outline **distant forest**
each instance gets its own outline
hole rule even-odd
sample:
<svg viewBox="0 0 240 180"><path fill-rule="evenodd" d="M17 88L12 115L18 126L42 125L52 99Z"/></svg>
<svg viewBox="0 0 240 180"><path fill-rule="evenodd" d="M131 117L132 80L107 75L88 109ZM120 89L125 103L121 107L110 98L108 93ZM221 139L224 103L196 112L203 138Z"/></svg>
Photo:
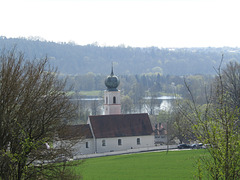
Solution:
<svg viewBox="0 0 240 180"><path fill-rule="evenodd" d="M185 81L192 90L194 96L197 103L201 104L205 104L205 91L214 80L214 75L216 75L216 70L220 64L223 53L224 55L224 61L221 67L230 61L240 61L240 48L225 47L221 48L160 48L153 47L145 48L137 48L120 46L118 47L101 47L96 44L82 46L71 43L60 43L50 42L37 38L25 39L27 38L12 38L0 37L0 50L10 50L15 47L17 51L22 51L27 59L31 59L48 57L50 64L57 68L60 73L60 78L65 78L67 75L67 90L72 87L69 94L74 99L78 99L84 97L102 97L105 89L104 81L107 75L110 75L112 62L114 65L114 74L118 76L120 80L120 86L117 88L121 90L122 96L121 104L123 113L140 112L147 103L152 114L156 103L154 98L158 96L171 96L176 95L186 98L190 95L186 90ZM98 101L94 101L90 104L91 110L88 109L84 100L79 109L78 115L81 122L86 122L89 114L97 114L101 106ZM95 93L94 95L84 94L85 91ZM149 101L143 98L145 97L151 97Z"/></svg>
<svg viewBox="0 0 240 180"><path fill-rule="evenodd" d="M215 74L214 66L216 69L220 63L222 54L224 54L224 63L228 63L230 61L240 61L240 48L225 47L219 48L215 48L211 47L207 48L159 48L155 47L141 48L137 48L121 46L115 47L101 47L96 44L84 45L86 46L77 45L73 42L65 43L48 42L39 38L8 38L1 36L0 39L0 49L12 49L15 45L17 50L25 53L25 57L30 59L37 58L42 58L46 56L49 58L50 63L57 67L61 73L71 75L81 75L91 73L98 75L106 75L110 74L112 62L114 65L114 72L118 75L143 75L158 74L166 76L168 75L181 76L202 74L203 75L210 75Z"/></svg>

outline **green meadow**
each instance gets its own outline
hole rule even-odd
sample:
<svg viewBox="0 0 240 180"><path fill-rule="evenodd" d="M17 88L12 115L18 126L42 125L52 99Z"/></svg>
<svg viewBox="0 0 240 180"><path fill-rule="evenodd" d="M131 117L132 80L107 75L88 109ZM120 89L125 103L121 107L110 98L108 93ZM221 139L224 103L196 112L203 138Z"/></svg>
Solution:
<svg viewBox="0 0 240 180"><path fill-rule="evenodd" d="M81 91L78 93L82 96L95 96L96 97L100 95L101 93L101 91Z"/></svg>
<svg viewBox="0 0 240 180"><path fill-rule="evenodd" d="M195 179L197 161L199 157L208 152L205 150L185 150L181 151L157 152L142 153L112 156L103 157L88 159L82 164L75 169L76 173L80 173L84 180L147 180L160 179L164 180L185 179Z"/></svg>

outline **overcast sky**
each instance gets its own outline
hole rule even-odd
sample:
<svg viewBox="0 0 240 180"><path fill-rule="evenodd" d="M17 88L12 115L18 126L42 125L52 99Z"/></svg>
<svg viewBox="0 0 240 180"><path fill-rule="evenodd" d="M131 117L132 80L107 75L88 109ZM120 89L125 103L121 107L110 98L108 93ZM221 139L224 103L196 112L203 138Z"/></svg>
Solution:
<svg viewBox="0 0 240 180"><path fill-rule="evenodd" d="M240 47L240 0L0 0L0 35L8 37L20 37L39 36L49 41L62 42L66 42L73 41L77 44L83 45L98 42L99 45L112 46L122 45L136 47L147 47L151 46L164 47L220 47L225 46Z"/></svg>

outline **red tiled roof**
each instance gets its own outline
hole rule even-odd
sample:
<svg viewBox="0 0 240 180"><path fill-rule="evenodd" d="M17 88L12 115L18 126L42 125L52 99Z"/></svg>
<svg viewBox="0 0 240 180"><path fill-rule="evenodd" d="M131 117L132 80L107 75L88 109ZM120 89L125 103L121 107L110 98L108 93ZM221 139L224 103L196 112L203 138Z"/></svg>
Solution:
<svg viewBox="0 0 240 180"><path fill-rule="evenodd" d="M68 125L63 128L62 129L59 133L59 138L64 139L68 139L85 138L93 138L90 128L89 124L83 124L79 125Z"/></svg>
<svg viewBox="0 0 240 180"><path fill-rule="evenodd" d="M154 132L153 131L148 114L144 113L145 114L127 114L111 115L107 115L89 116L93 131L96 138L105 138L116 137L135 136L150 135Z"/></svg>

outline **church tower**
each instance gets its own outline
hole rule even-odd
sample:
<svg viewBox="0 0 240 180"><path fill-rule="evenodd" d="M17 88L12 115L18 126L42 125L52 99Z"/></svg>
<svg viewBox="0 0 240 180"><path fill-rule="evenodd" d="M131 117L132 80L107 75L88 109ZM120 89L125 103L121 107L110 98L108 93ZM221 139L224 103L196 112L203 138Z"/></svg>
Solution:
<svg viewBox="0 0 240 180"><path fill-rule="evenodd" d="M118 85L119 87L120 82L117 76L114 75L113 71L113 67L112 65L112 70L110 76L108 76L105 80L105 84L107 88L108 89L104 91L104 114L106 115L117 114L121 114L121 107L120 94L120 90L117 89Z"/></svg>

